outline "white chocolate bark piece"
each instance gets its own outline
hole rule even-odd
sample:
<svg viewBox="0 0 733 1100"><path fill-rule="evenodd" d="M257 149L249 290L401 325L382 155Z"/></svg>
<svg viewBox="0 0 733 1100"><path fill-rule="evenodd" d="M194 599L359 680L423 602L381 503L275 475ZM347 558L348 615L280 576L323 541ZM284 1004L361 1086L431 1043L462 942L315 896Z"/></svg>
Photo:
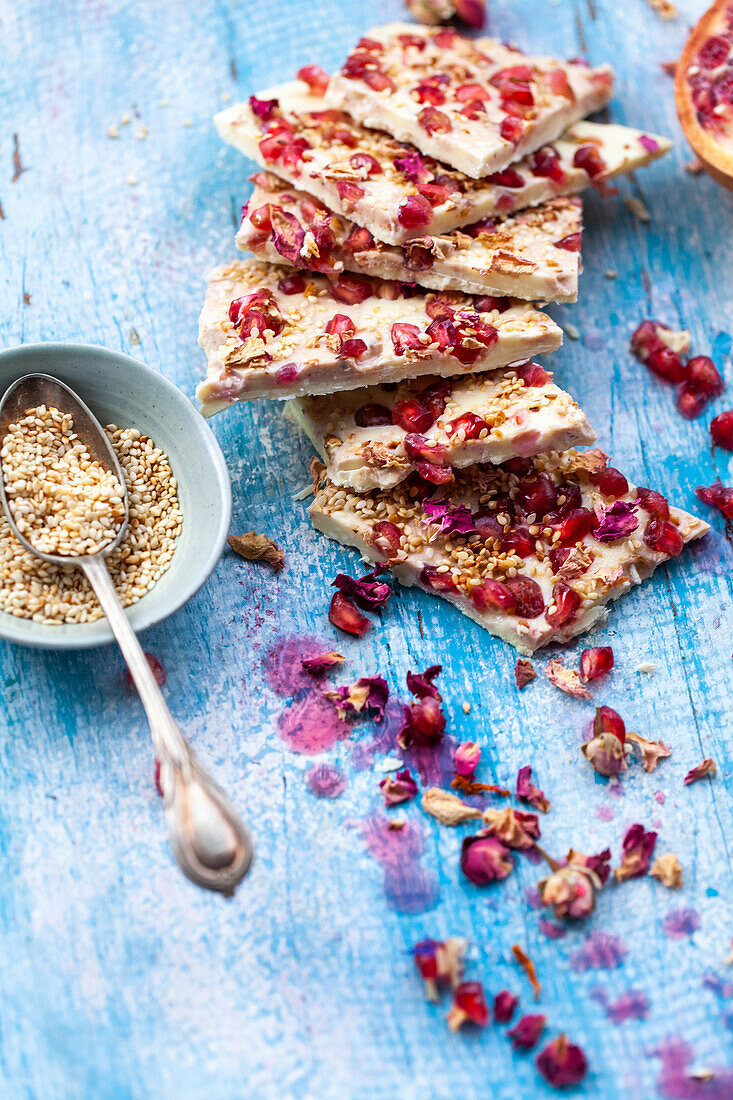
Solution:
<svg viewBox="0 0 733 1100"><path fill-rule="evenodd" d="M327 209L305 192L293 190L271 173L261 172L252 177L256 188L244 208L236 240L237 246L268 262L281 263L294 253L282 236L283 214L289 215L289 231L298 235L297 265L330 274L350 270L385 279L417 284L438 290L451 289L478 295L506 295L529 300L571 302L577 299L582 227L582 200L578 198L555 198L536 208L501 219L488 219L464 230L436 236L426 235L404 245L385 245L365 229ZM273 223L271 207L277 212Z"/></svg>
<svg viewBox="0 0 733 1100"><path fill-rule="evenodd" d="M331 397L307 397L288 402L283 413L302 427L325 462L327 477L335 484L359 492L393 487L418 470L426 477L437 476L441 481L450 476L450 470L487 462L498 464L516 456L524 457L594 443L596 436L575 400L553 383L551 374L537 364L529 363L492 372L451 379L424 378L401 383L395 387L373 387Z"/></svg>
<svg viewBox="0 0 733 1100"><path fill-rule="evenodd" d="M658 544L659 524L667 524L664 537L677 540L674 552L706 533L709 525L683 511L669 507L669 520L654 519L641 504L632 485L620 498L601 493L596 483L607 458L599 451L571 452L541 455L526 463L526 473L514 459L509 467L474 466L456 473L455 484L437 490L414 477L392 489L358 495L322 477L309 513L314 526L329 537L358 549L370 561L387 561L399 582L443 596L482 626L528 655L553 641L563 642L584 632L602 619L607 605L649 576L670 555L649 545L649 541ZM600 532L599 517L619 501L633 504L638 526L629 535L601 542L592 532ZM523 510L528 501L537 499L538 475L546 475L559 502L582 504L579 508L537 516ZM460 527L475 526L475 533L457 534ZM436 509L430 501L448 501ZM540 492L545 493L548 485L542 478Z"/></svg>
<svg viewBox="0 0 733 1100"><path fill-rule="evenodd" d="M199 326L199 342L208 357L208 375L196 392L207 416L237 401L268 397L280 398L336 392L428 374L449 375L489 370L557 349L563 339L560 328L544 313L512 299L474 299L456 294L416 293L397 284L344 273L330 282L325 276L247 260L226 265L211 272Z"/></svg>
<svg viewBox="0 0 733 1100"><path fill-rule="evenodd" d="M233 105L215 116L214 121L221 138L255 161L297 187L315 196L334 212L370 230L377 239L389 244L400 244L425 234L437 235L495 216L537 205L560 195L574 194L617 175L641 167L668 152L672 143L667 139L625 126L584 122L574 123L556 142L542 150L542 165L534 154L479 182L419 153L413 146L399 143L385 133L367 129L336 109L326 110L323 97L314 96L300 80L266 90L254 98L259 117L248 102Z"/></svg>
<svg viewBox="0 0 733 1100"><path fill-rule="evenodd" d="M570 124L605 107L613 91L613 74L609 65L593 68L581 63L568 63L545 57L530 57L491 38L469 39L450 29L394 23L375 28L360 40L340 71L331 77L326 98L367 127L382 130L477 180L502 168L557 138Z"/></svg>

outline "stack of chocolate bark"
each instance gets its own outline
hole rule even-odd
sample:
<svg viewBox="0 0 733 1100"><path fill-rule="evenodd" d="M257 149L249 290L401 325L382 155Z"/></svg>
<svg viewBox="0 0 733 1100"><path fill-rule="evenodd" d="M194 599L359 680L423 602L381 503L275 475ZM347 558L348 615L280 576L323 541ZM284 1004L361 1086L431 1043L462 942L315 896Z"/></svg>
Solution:
<svg viewBox="0 0 733 1100"><path fill-rule="evenodd" d="M452 30L393 23L368 32L332 78L313 65L301 70L297 81L271 89L220 113L215 121L222 138L262 166L235 240L255 257L226 265L212 272L199 330L209 372L197 393L206 414L238 401L266 397L289 399L284 411L307 432L323 462L310 515L315 528L389 566L400 581L436 593L524 653L580 633L600 619L607 604L707 530L707 524L671 507L661 494L631 486L599 450L574 450L596 440L583 412L533 357L559 348L562 330L532 302L576 300L583 214L578 192L648 163L669 150L670 141L628 127L580 121L608 103L613 83L609 68L526 56L489 38L466 39Z"/></svg>

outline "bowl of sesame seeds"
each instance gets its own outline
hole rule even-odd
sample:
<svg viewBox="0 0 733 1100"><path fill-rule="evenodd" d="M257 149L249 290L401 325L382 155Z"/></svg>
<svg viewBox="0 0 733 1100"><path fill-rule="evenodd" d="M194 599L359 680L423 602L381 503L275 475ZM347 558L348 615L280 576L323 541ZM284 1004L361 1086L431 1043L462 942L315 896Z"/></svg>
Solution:
<svg viewBox="0 0 733 1100"><path fill-rule="evenodd" d="M110 571L133 628L139 632L173 614L197 592L220 559L231 520L231 484L222 451L206 422L186 396L155 370L124 354L95 346L52 343L23 346L0 352L0 395L17 379L29 373L49 374L69 385L104 425L126 481L131 519L122 543L107 557ZM113 642L113 635L82 572L74 567L49 565L23 549L0 514L0 637L15 643L47 648L83 648ZM34 431L53 441L55 468L66 471L69 425L55 410L33 409Z"/></svg>

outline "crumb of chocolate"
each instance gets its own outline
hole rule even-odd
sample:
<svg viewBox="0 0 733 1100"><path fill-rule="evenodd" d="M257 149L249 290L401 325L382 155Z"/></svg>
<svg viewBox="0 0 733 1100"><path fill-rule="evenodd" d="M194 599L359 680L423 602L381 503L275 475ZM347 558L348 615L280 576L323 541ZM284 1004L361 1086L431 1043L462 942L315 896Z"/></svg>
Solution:
<svg viewBox="0 0 733 1100"><path fill-rule="evenodd" d="M284 554L270 538L253 530L239 535L230 536L227 541L233 550L243 558L268 564L276 572L282 570L284 566Z"/></svg>

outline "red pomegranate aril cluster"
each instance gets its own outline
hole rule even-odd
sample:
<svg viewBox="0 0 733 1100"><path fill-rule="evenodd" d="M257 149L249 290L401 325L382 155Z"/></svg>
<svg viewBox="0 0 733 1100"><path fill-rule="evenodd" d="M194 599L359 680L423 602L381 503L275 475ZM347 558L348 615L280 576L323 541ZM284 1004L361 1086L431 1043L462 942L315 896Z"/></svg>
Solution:
<svg viewBox="0 0 733 1100"><path fill-rule="evenodd" d="M682 382L687 374L681 357L669 347L659 332L670 332L669 327L652 320L646 320L641 322L632 335L631 340L631 350L640 361L661 378L670 382Z"/></svg>
<svg viewBox="0 0 733 1100"><path fill-rule="evenodd" d="M594 179L601 175L607 170L607 166L595 144L589 143L580 146L576 151L574 155L573 162L574 166L585 171L590 179Z"/></svg>
<svg viewBox="0 0 733 1100"><path fill-rule="evenodd" d="M594 647L583 650L580 661L580 678L585 683L593 681L612 669L614 665L614 656L612 646Z"/></svg>
<svg viewBox="0 0 733 1100"><path fill-rule="evenodd" d="M680 554L684 546L684 541L679 531L669 520L655 519L648 524L644 536L644 542L653 551L665 554L674 558Z"/></svg>
<svg viewBox="0 0 733 1100"><path fill-rule="evenodd" d="M416 398L396 402L392 409L392 422L408 433L422 433L428 430L434 422L433 414Z"/></svg>
<svg viewBox="0 0 733 1100"><path fill-rule="evenodd" d="M329 74L318 65L312 64L303 67L297 71L297 78L307 83L313 95L324 96L328 86L330 78Z"/></svg>
<svg viewBox="0 0 733 1100"><path fill-rule="evenodd" d="M645 487L637 487L636 492L636 498L639 502L641 508L647 512L652 519L669 520L670 516L669 505L667 500L663 495L656 491Z"/></svg>
<svg viewBox="0 0 733 1100"><path fill-rule="evenodd" d="M556 628L564 627L574 620L580 607L581 599L578 593L564 582L560 582L554 587L552 596L553 608L546 613L546 621Z"/></svg>
<svg viewBox="0 0 733 1100"><path fill-rule="evenodd" d="M695 419L702 413L712 399L720 395L724 390L724 383L712 359L707 356L702 355L691 358L687 363L686 378L678 387L676 399L676 408L686 419Z"/></svg>
<svg viewBox="0 0 733 1100"><path fill-rule="evenodd" d="M428 199L419 193L407 197L401 204L398 211L398 220L403 227L409 229L421 228L431 223L433 216L433 209Z"/></svg>
<svg viewBox="0 0 733 1100"><path fill-rule="evenodd" d="M354 415L357 426L362 427L384 426L392 423L392 415L389 409L385 406L374 403L366 403L356 410Z"/></svg>

